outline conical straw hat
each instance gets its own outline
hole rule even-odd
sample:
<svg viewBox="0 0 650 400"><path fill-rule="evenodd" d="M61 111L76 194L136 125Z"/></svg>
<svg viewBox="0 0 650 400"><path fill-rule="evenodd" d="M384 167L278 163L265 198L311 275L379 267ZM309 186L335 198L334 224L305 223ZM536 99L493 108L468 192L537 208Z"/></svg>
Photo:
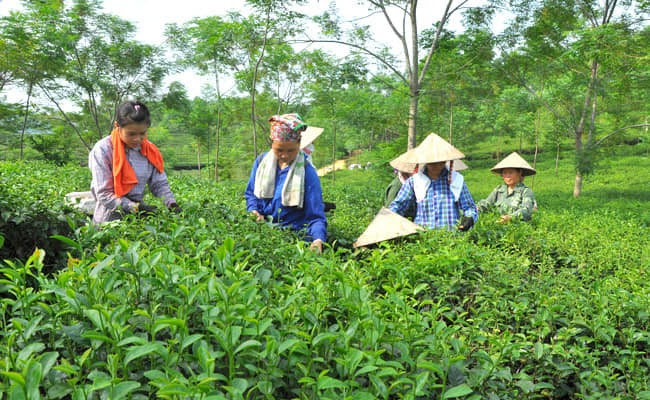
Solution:
<svg viewBox="0 0 650 400"><path fill-rule="evenodd" d="M402 154L396 158L390 161L390 165L397 170L401 172L408 173L413 173L416 168L418 164L405 161L409 157L409 153L414 151L414 148Z"/></svg>
<svg viewBox="0 0 650 400"><path fill-rule="evenodd" d="M414 151L405 158L405 161L420 164L440 162L460 159L465 157L465 155L449 143L436 134L432 133L425 138L421 144L414 148Z"/></svg>
<svg viewBox="0 0 650 400"><path fill-rule="evenodd" d="M467 164L465 164L462 160L458 159L457 160L453 160L453 170L458 171L460 171L465 170L469 168ZM449 169L449 162L447 162L447 166Z"/></svg>
<svg viewBox="0 0 650 400"><path fill-rule="evenodd" d="M527 161L520 156L517 152L513 152L492 168L491 171L495 173L500 175L503 169L508 168L521 169L522 173L522 176L528 176L536 174L536 170L529 165Z"/></svg>
<svg viewBox="0 0 650 400"><path fill-rule="evenodd" d="M302 132L300 144L300 148L303 149L313 142L317 138L320 136L324 129L319 127L308 126L306 130Z"/></svg>
<svg viewBox="0 0 650 400"><path fill-rule="evenodd" d="M397 214L386 208L382 208L374 218L366 229L353 245L356 248L408 235L424 230L424 228Z"/></svg>

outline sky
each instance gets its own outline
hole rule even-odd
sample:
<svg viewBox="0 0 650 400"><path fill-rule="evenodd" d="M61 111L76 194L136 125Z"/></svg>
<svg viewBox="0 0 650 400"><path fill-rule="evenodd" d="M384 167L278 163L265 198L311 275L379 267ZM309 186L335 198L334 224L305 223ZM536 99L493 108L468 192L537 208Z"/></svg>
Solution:
<svg viewBox="0 0 650 400"><path fill-rule="evenodd" d="M147 44L160 45L164 42L164 33L165 25L169 23L181 24L187 22L193 18L217 15L223 16L230 11L238 11L245 15L251 11L246 7L245 0L107 0L103 1L104 12L116 15L135 24L137 31L134 39ZM427 0L419 2L418 13L418 24L422 27L430 26L439 20L446 2L441 0ZM199 77L191 71L186 71L182 73L168 76L165 82L165 86L174 81L179 81L186 86L190 99L199 96L203 85L210 82L209 78ZM366 9L357 5L355 0L334 0L341 16L348 16L352 19L367 15ZM383 17L375 17L372 21L373 26L380 27L374 33L379 40L397 46L394 34L388 29ZM301 11L311 14L326 10L331 0L311 0L308 7ZM10 10L16 10L20 8L20 0L0 0L0 16L8 14ZM463 29L460 23L461 15L459 14L449 22L448 29L458 31ZM12 101L20 101L13 97L19 94L8 94L8 99ZM475 5L480 0L472 0L470 4ZM395 52L399 56L401 52Z"/></svg>

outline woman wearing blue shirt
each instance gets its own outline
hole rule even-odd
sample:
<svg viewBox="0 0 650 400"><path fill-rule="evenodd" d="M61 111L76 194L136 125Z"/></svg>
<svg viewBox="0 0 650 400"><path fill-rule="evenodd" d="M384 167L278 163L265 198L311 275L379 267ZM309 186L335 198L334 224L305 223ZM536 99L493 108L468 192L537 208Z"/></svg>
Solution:
<svg viewBox="0 0 650 400"><path fill-rule="evenodd" d="M308 127L297 114L274 115L269 119L270 125L271 150L259 156L254 162L245 194L247 209L258 221L263 221L266 216L270 216L273 222L292 229L305 232L305 240L311 242L311 249L321 252L323 243L327 240L327 224L322 197L322 191L319 178L315 169L307 160L300 148L301 133Z"/></svg>
<svg viewBox="0 0 650 400"><path fill-rule="evenodd" d="M414 174L403 184L394 201L390 204L389 209L398 214L403 215L410 205L415 203L416 209L415 223L428 228L444 228L451 229L456 227L460 230L467 230L472 227L478 218L478 212L474 201L461 175L453 170L453 161L464 157L464 154L433 132L418 146L409 153L406 161L422 165L420 170ZM449 160L450 167L445 166Z"/></svg>

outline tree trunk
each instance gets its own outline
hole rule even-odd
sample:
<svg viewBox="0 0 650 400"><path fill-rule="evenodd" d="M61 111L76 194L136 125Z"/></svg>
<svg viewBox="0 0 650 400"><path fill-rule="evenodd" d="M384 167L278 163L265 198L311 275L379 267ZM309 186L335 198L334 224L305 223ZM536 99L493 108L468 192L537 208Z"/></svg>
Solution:
<svg viewBox="0 0 650 400"><path fill-rule="evenodd" d="M578 169L577 167L575 182L574 184L573 197L576 198L580 196L582 188L582 173L578 164ZM583 145L582 140L582 132L579 126L575 133L575 137L576 157L585 157L582 154ZM582 162L578 160L578 163Z"/></svg>
<svg viewBox="0 0 650 400"><path fill-rule="evenodd" d="M578 172L577 170L576 174L573 193L574 198L576 198L580 196L582 188L582 175L579 170Z"/></svg>
<svg viewBox="0 0 650 400"><path fill-rule="evenodd" d="M416 124L418 109L419 98L417 92L417 90L413 91L413 86L412 86L409 106L408 125L408 150L412 149L417 146L417 133Z"/></svg>
<svg viewBox="0 0 650 400"><path fill-rule="evenodd" d="M596 60L592 60L591 65L591 74L589 84L585 95L585 99L579 122L575 130L575 140L576 156L583 158L586 156L582 153L584 149L583 137L585 130L587 115L588 111L593 104L591 99L596 97L595 88L598 72L598 63ZM579 164L574 187L573 196L576 198L580 196L582 187L582 171L580 171L582 160L578 160ZM590 143L590 136L587 142L588 146ZM591 110L592 114L593 116L594 110Z"/></svg>
<svg viewBox="0 0 650 400"><path fill-rule="evenodd" d="M220 136L221 116L221 112L220 107L217 112L217 117L216 136L216 140L215 163L214 169L215 177L215 181L219 181L219 170L218 166L220 149Z"/></svg>
<svg viewBox="0 0 650 400"><path fill-rule="evenodd" d="M453 143L452 137L453 131L453 103L450 103L450 107L449 124L449 138L448 140L450 144Z"/></svg>
<svg viewBox="0 0 650 400"><path fill-rule="evenodd" d="M332 182L335 182L336 168L336 137L337 125L338 124L334 123L333 128L333 136L332 157L332 164L333 168L332 173Z"/></svg>
<svg viewBox="0 0 650 400"><path fill-rule="evenodd" d="M560 147L560 145L559 140L556 146L556 150L555 165L555 173L556 177L558 175L559 167Z"/></svg>
<svg viewBox="0 0 650 400"><path fill-rule="evenodd" d="M263 41L261 48L260 55L256 61L255 67L253 73L253 78L251 92L251 121L253 125L253 142L254 158L257 158L258 153L257 144L257 135L256 112L256 104L255 100L256 86L259 69L265 54L268 39L270 20L271 7L269 6L266 11L266 17L264 34Z"/></svg>
<svg viewBox="0 0 650 400"><path fill-rule="evenodd" d="M221 117L222 98L220 90L218 66L216 60L213 60L215 64L214 68L215 74L215 88L217 96L217 111L216 134L216 139L215 162L214 169L215 177L215 181L219 182L219 169L218 167L220 151L220 139Z"/></svg>
<svg viewBox="0 0 650 400"><path fill-rule="evenodd" d="M29 112L29 107L31 99L32 89L33 87L31 83L28 90L27 97L25 107L25 111L23 121L23 125L21 130L20 141L20 160L23 160L24 156L24 140Z"/></svg>
<svg viewBox="0 0 650 400"><path fill-rule="evenodd" d="M200 146L200 142L197 141L197 166L198 176L200 179L201 175L201 163Z"/></svg>

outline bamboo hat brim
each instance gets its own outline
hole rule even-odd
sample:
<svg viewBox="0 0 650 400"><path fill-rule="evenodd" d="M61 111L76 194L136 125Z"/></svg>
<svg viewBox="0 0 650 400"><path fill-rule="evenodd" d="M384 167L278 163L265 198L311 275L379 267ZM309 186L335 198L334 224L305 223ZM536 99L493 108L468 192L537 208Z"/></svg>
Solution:
<svg viewBox="0 0 650 400"><path fill-rule="evenodd" d="M520 156L517 152L513 152L501 161L490 170L494 173L500 175L503 169L507 168L520 169L522 172L522 176L530 176L536 174L536 170L528 164L528 162Z"/></svg>
<svg viewBox="0 0 650 400"><path fill-rule="evenodd" d="M382 208L374 218L362 234L353 245L356 248L396 238L413 234L420 231L424 231L424 228L399 215L391 211L387 208Z"/></svg>
<svg viewBox="0 0 650 400"><path fill-rule="evenodd" d="M409 153L413 151L413 149L402 154L396 158L390 161L389 164L398 171L405 173L413 173L418 165L417 163L408 162L405 160L409 157Z"/></svg>
<svg viewBox="0 0 650 400"><path fill-rule="evenodd" d="M303 149L313 142L317 138L321 135L324 129L319 127L308 126L305 131L303 131L301 135L300 148Z"/></svg>
<svg viewBox="0 0 650 400"><path fill-rule="evenodd" d="M458 159L457 160L453 160L453 170L458 171L460 171L465 170L469 168L467 164L465 164L462 160ZM449 167L449 161L447 164L447 167Z"/></svg>
<svg viewBox="0 0 650 400"><path fill-rule="evenodd" d="M465 155L449 143L436 134L432 133L425 138L421 144L414 148L412 152L405 157L404 161L409 163L422 164L448 161L453 160L457 160L465 157Z"/></svg>

